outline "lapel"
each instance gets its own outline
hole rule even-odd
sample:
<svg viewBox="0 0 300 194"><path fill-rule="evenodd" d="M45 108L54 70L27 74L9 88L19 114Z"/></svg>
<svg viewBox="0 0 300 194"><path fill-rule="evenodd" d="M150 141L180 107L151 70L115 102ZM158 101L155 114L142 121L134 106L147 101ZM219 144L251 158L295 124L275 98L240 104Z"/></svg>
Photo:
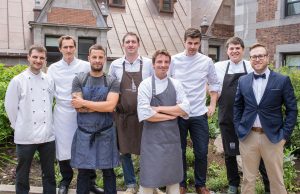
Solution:
<svg viewBox="0 0 300 194"><path fill-rule="evenodd" d="M261 104L263 101L267 96L271 88L273 82L274 83L275 76L273 75L275 75L271 69L270 72L266 87L262 97L259 104Z"/></svg>
<svg viewBox="0 0 300 194"><path fill-rule="evenodd" d="M250 92L251 98L255 103L256 105L257 103L254 93L253 88L253 71L251 74L250 72L247 76L246 82L249 83L249 88L247 88Z"/></svg>

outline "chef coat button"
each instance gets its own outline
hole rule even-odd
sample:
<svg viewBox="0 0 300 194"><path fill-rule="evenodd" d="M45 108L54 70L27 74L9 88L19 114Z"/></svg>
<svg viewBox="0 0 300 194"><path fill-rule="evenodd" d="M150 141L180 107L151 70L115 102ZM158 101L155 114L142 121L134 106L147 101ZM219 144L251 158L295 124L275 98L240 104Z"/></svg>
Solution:
<svg viewBox="0 0 300 194"><path fill-rule="evenodd" d="M45 124L46 124L45 120L44 123Z"/></svg>
<svg viewBox="0 0 300 194"><path fill-rule="evenodd" d="M46 111L47 110L44 110L44 114Z"/></svg>
<svg viewBox="0 0 300 194"><path fill-rule="evenodd" d="M36 124L36 122L33 123Z"/></svg>
<svg viewBox="0 0 300 194"><path fill-rule="evenodd" d="M32 99L32 102L34 102L34 99Z"/></svg>
<svg viewBox="0 0 300 194"><path fill-rule="evenodd" d="M44 80L44 78L41 79Z"/></svg>
<svg viewBox="0 0 300 194"><path fill-rule="evenodd" d="M32 112L35 113L35 111Z"/></svg>
<svg viewBox="0 0 300 194"><path fill-rule="evenodd" d="M46 101L44 100L43 100L44 102Z"/></svg>
<svg viewBox="0 0 300 194"><path fill-rule="evenodd" d="M44 91L45 91L44 87L43 90Z"/></svg>
<svg viewBox="0 0 300 194"><path fill-rule="evenodd" d="M30 90L33 90L33 88L30 88Z"/></svg>

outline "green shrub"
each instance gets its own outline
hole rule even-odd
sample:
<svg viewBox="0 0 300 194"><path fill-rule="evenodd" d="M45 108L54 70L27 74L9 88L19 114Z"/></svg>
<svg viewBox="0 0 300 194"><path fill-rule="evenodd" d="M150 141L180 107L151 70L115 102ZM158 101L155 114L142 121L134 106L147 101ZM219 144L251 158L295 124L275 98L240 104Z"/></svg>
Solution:
<svg viewBox="0 0 300 194"><path fill-rule="evenodd" d="M23 65L18 65L8 68L3 65L5 64L0 64L0 145L4 145L8 143L12 136L12 129L10 128L10 124L7 115L5 111L4 102L6 90L9 83L12 78L23 71L23 70L28 67Z"/></svg>
<svg viewBox="0 0 300 194"><path fill-rule="evenodd" d="M296 158L293 153L300 148L297 147L295 146L291 146L287 148L285 148L284 153L284 165L283 163L284 171L284 181L286 189L291 192L291 191L296 192L296 191L300 191L300 189L299 185L296 185L295 183L297 179L297 171L295 167L295 162Z"/></svg>
<svg viewBox="0 0 300 194"><path fill-rule="evenodd" d="M228 185L227 177L226 172L225 166L221 166L215 162L213 162L209 165L208 170L207 178L208 177L206 184L209 189L215 191L223 191Z"/></svg>

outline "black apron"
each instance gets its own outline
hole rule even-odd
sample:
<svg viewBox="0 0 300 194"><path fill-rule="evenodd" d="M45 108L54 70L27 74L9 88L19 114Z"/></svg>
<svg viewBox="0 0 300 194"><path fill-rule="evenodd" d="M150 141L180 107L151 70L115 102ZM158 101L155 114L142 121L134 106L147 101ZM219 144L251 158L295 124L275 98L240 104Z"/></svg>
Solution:
<svg viewBox="0 0 300 194"><path fill-rule="evenodd" d="M243 60L244 73L228 74L229 66L230 66L230 62L228 62L223 82L223 85L221 95L218 101L219 108L218 112L218 116L219 124L221 131L223 146L225 154L233 156L238 155L239 155L239 143L238 138L235 132L233 121L233 108L237 87L238 83L238 79L242 76L247 74L246 65L245 67L245 63Z"/></svg>
<svg viewBox="0 0 300 194"><path fill-rule="evenodd" d="M149 188L154 188L179 183L183 178L183 172L182 155L179 129L177 119L158 122L152 122L144 121L141 146L140 167L140 185ZM170 79L168 77L168 87L161 93L156 96L156 90L154 76L152 76L152 98L150 104L152 106L172 106L176 105L176 91Z"/></svg>
<svg viewBox="0 0 300 194"><path fill-rule="evenodd" d="M137 114L137 90L142 80L142 68L143 66L141 58L140 65L140 70L137 72L129 72L125 71L125 60L123 63L123 74L122 79L120 85L120 96L118 104L116 108L116 113L115 118L117 129L118 145L120 153L125 154L129 153L139 155L140 153L140 147L142 132L142 123L139 122Z"/></svg>

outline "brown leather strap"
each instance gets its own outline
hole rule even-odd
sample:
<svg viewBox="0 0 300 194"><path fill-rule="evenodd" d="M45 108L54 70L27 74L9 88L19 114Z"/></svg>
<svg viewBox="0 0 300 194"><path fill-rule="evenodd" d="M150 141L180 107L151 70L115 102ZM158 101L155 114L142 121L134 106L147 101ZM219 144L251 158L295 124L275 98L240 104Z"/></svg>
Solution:
<svg viewBox="0 0 300 194"><path fill-rule="evenodd" d="M255 132L264 133L263 128L259 127L252 127L251 130Z"/></svg>

